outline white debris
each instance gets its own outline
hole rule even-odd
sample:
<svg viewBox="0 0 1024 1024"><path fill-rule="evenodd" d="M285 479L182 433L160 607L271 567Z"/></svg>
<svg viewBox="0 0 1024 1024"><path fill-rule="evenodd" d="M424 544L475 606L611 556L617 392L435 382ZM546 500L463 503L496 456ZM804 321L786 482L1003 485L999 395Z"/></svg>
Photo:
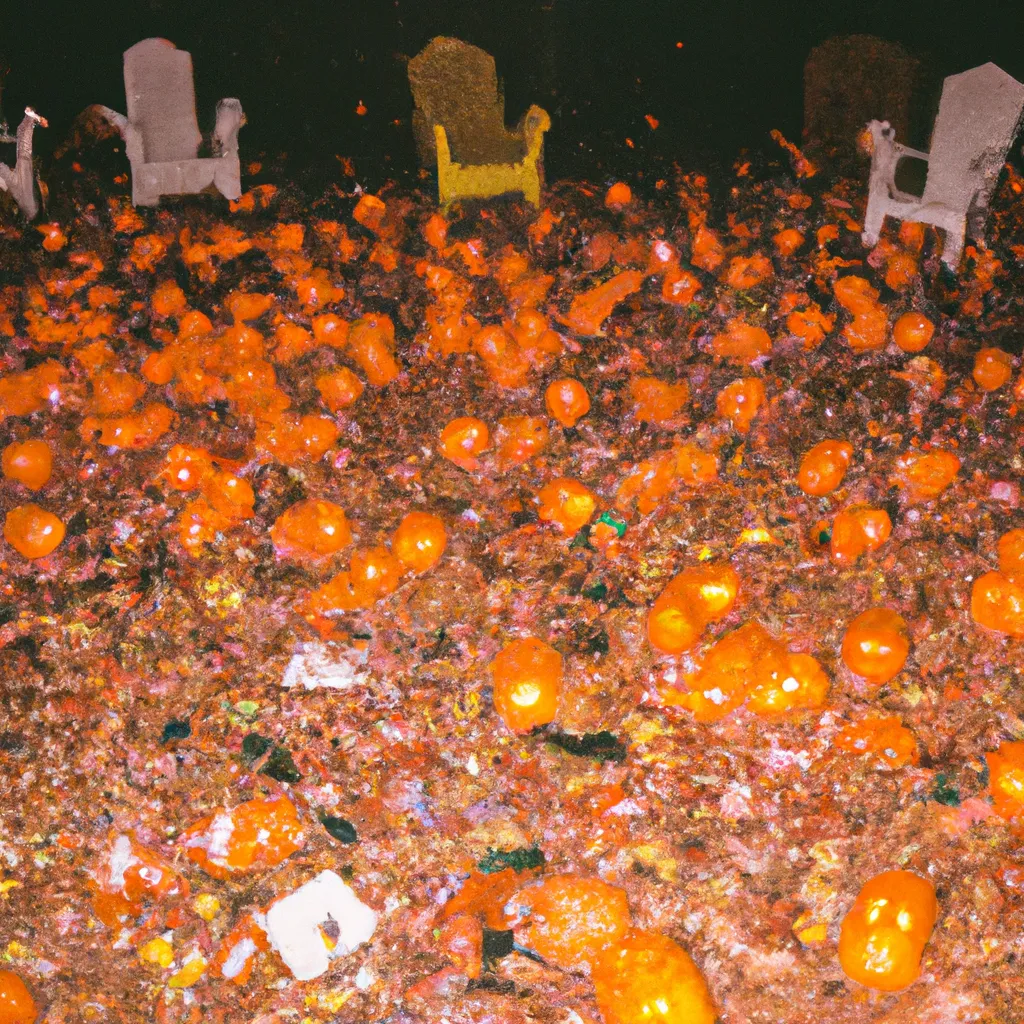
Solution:
<svg viewBox="0 0 1024 1024"><path fill-rule="evenodd" d="M225 978L232 979L239 975L244 969L250 957L256 952L257 948L253 939L249 937L244 937L232 947L225 961L221 967L221 973Z"/></svg>
<svg viewBox="0 0 1024 1024"><path fill-rule="evenodd" d="M108 865L110 886L116 890L123 888L125 881L125 873L136 861L129 837L125 835L119 835L113 845L110 855Z"/></svg>
<svg viewBox="0 0 1024 1024"><path fill-rule="evenodd" d="M229 812L220 811L215 816L206 831L206 853L212 857L227 858L230 848L230 840L234 830L234 823Z"/></svg>
<svg viewBox="0 0 1024 1024"><path fill-rule="evenodd" d="M303 643L286 668L280 684L285 687L302 686L309 691L321 687L344 689L361 682L364 675L362 669L368 658L368 649L348 648L337 650L317 642Z"/></svg>
<svg viewBox="0 0 1024 1024"><path fill-rule="evenodd" d="M296 979L304 981L318 977L327 971L331 960L349 954L373 935L377 924L377 914L359 900L352 889L333 871L323 871L313 879L271 906L265 917L265 927L271 946L277 951Z"/></svg>

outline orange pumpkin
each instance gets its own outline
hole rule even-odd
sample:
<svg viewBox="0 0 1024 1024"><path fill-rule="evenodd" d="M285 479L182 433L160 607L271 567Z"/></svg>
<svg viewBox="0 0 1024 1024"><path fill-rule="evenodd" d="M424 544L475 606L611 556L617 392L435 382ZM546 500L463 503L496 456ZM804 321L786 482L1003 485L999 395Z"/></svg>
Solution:
<svg viewBox="0 0 1024 1024"><path fill-rule="evenodd" d="M6 514L4 526L4 539L24 557L30 559L42 558L51 553L60 545L65 535L65 526L57 516L32 503L11 508Z"/></svg>
<svg viewBox="0 0 1024 1024"><path fill-rule="evenodd" d="M935 923L938 910L934 886L927 880L912 872L893 869L874 876L862 887L852 907L843 920L839 944L839 961L847 976L869 987L885 991L896 991L906 987L919 977L921 957Z"/></svg>
<svg viewBox="0 0 1024 1024"><path fill-rule="evenodd" d="M838 440L827 440L820 442L803 455L798 474L798 485L804 493L814 496L823 496L834 490L841 484L849 465L853 452L853 447L849 442Z"/></svg>
<svg viewBox="0 0 1024 1024"><path fill-rule="evenodd" d="M854 673L879 686L890 680L902 670L911 649L906 621L895 612L885 607L875 607L862 612L850 623L843 638L841 652L844 663Z"/></svg>
<svg viewBox="0 0 1024 1024"><path fill-rule="evenodd" d="M562 683L562 657L553 647L534 637L515 640L506 645L491 663L494 708L508 728L515 733L527 733L554 720L557 712Z"/></svg>
<svg viewBox="0 0 1024 1024"><path fill-rule="evenodd" d="M52 454L46 442L41 440L28 440L23 442L12 442L3 449L0 464L4 476L21 484L32 491L38 490L46 484L52 474Z"/></svg>
<svg viewBox="0 0 1024 1024"><path fill-rule="evenodd" d="M935 329L934 325L928 318L917 312L909 312L902 315L893 326L893 339L896 345L903 351L909 353L917 353L926 348L933 336Z"/></svg>
<svg viewBox="0 0 1024 1024"><path fill-rule="evenodd" d="M447 544L447 533L443 522L438 516L421 512L410 512L403 519L392 539L392 551L408 570L418 573L422 573L432 568L441 557Z"/></svg>

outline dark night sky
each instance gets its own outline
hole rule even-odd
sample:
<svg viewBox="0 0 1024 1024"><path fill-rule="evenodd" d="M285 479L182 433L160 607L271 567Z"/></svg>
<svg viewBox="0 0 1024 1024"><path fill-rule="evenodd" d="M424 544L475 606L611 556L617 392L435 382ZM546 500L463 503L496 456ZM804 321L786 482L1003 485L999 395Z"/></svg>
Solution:
<svg viewBox="0 0 1024 1024"><path fill-rule="evenodd" d="M201 127L210 128L216 99L237 94L250 119L242 134L243 156L265 149L285 149L298 161L349 154L364 173L406 173L413 167L405 61L437 33L458 35L493 52L506 87L508 121L515 121L532 100L543 104L554 117L546 157L549 177L626 173L668 159L731 158L741 146L764 146L772 126L799 140L802 109L802 66L810 47L832 35L864 31L902 43L924 59L936 88L943 76L990 60L1024 80L1024 3L987 0L844 0L710 0L701 3L684 0L378 0L122 0L0 0L0 46L13 69L3 99L4 112L13 124L27 102L51 119L51 129L36 136L41 150L63 138L76 112L94 101L124 110L121 52L149 34L166 36L194 55ZM661 121L654 133L643 119L649 112ZM354 112L360 98L369 109L363 118Z"/></svg>

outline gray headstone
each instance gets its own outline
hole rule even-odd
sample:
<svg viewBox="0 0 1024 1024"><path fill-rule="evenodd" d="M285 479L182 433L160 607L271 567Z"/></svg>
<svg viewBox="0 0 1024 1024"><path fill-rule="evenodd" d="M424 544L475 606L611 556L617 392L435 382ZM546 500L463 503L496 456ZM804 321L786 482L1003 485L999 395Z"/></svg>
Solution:
<svg viewBox="0 0 1024 1024"><path fill-rule="evenodd" d="M810 156L839 168L854 166L858 160L856 139L871 118L890 122L900 139L913 139L914 97L920 83L921 63L899 44L868 35L852 35L830 38L812 50L804 66L804 106L803 143Z"/></svg>
<svg viewBox="0 0 1024 1024"><path fill-rule="evenodd" d="M467 164L510 163L522 158L524 149L523 136L507 132L504 121L504 99L497 77L494 58L484 50L456 38L438 36L409 62L408 73L415 104L412 123L419 159L424 167L433 167L436 162L436 146L432 127L437 123L445 127L454 160Z"/></svg>

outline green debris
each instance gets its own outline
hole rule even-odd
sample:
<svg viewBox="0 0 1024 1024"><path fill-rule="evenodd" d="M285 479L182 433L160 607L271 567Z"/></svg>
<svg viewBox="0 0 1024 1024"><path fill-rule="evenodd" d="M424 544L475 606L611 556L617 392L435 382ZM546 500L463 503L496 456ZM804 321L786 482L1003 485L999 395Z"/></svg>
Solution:
<svg viewBox="0 0 1024 1024"><path fill-rule="evenodd" d="M623 761L627 754L627 746L610 732L603 730L599 732L580 735L561 733L553 733L547 738L550 744L574 756L590 757L600 761Z"/></svg>
<svg viewBox="0 0 1024 1024"><path fill-rule="evenodd" d="M350 844L357 841L357 833L355 827L348 821L341 817L322 815L319 819L328 833L335 839L344 844Z"/></svg>
<svg viewBox="0 0 1024 1024"><path fill-rule="evenodd" d="M621 538L625 533L627 529L627 523L615 513L608 511L604 511L595 522L610 526L615 530L618 537Z"/></svg>
<svg viewBox="0 0 1024 1024"><path fill-rule="evenodd" d="M592 548L589 540L590 536L590 525L584 525L573 538L570 544L570 550L584 548Z"/></svg>
<svg viewBox="0 0 1024 1024"><path fill-rule="evenodd" d="M961 799L958 787L950 781L944 773L940 773L936 776L931 795L931 799L941 804L952 807L959 806Z"/></svg>
<svg viewBox="0 0 1024 1024"><path fill-rule="evenodd" d="M162 734L161 742L165 744L171 740L185 739L190 737L192 733L191 725L188 720L182 719L171 719L165 723Z"/></svg>
<svg viewBox="0 0 1024 1024"><path fill-rule="evenodd" d="M582 594L589 599L594 601L599 602L605 599L608 593L608 588L605 583L599 581L583 589Z"/></svg>
<svg viewBox="0 0 1024 1024"><path fill-rule="evenodd" d="M818 535L818 542L823 545L830 542L832 534L830 529L822 529Z"/></svg>
<svg viewBox="0 0 1024 1024"><path fill-rule="evenodd" d="M483 959L488 962L500 959L512 953L514 948L514 936L512 930L493 930L485 928L483 932Z"/></svg>
<svg viewBox="0 0 1024 1024"><path fill-rule="evenodd" d="M528 848L520 848L508 851L489 849L486 855L477 864L478 869L485 874L495 873L510 867L517 872L543 867L546 858L538 847L533 846Z"/></svg>
<svg viewBox="0 0 1024 1024"><path fill-rule="evenodd" d="M249 733L242 742L242 759L250 769L265 755L270 752L259 772L277 781L294 784L301 780L301 774L298 770L290 753L286 748L274 745L272 741L255 733Z"/></svg>

